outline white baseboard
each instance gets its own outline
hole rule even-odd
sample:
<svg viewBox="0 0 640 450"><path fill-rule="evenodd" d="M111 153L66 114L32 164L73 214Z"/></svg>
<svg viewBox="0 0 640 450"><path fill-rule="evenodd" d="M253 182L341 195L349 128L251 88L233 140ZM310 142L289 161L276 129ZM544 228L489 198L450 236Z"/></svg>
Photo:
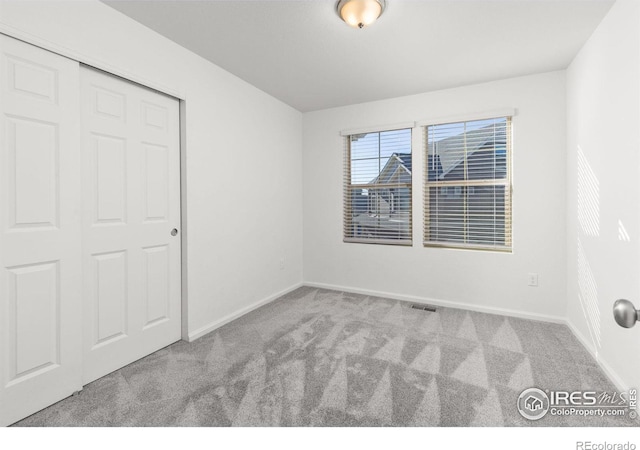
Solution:
<svg viewBox="0 0 640 450"><path fill-rule="evenodd" d="M299 282L283 290L273 294L250 305L232 313L222 318L204 326L188 333L188 342L192 342L201 337L242 316L266 304L267 304L288 293L303 286L303 283Z"/></svg>
<svg viewBox="0 0 640 450"><path fill-rule="evenodd" d="M597 353L589 341L568 318L565 323L574 335L591 355L606 375L614 384L619 391L628 391L630 388L610 365L599 355Z"/></svg>
<svg viewBox="0 0 640 450"><path fill-rule="evenodd" d="M547 322L565 324L567 319L561 317L520 311L496 307L484 306L460 302L409 295L398 294L386 292L364 289L313 282L302 282L305 286L360 294L387 298L423 304L469 310L479 312L520 318Z"/></svg>

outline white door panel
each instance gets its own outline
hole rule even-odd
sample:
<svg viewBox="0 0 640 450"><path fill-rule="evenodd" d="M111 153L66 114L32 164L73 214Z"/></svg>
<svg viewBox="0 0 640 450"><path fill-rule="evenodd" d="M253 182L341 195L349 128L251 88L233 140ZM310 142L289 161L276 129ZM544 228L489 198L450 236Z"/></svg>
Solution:
<svg viewBox="0 0 640 450"><path fill-rule="evenodd" d="M83 382L87 383L180 339L180 238L169 233L180 225L179 138L179 108L177 100L99 71L82 67L81 71L82 97L83 186L84 292L84 359Z"/></svg>
<svg viewBox="0 0 640 450"><path fill-rule="evenodd" d="M81 389L81 329L81 218L80 214L81 190L78 107L79 103L79 64L75 62L0 34L0 339L0 425L7 425L33 413Z"/></svg>
<svg viewBox="0 0 640 450"><path fill-rule="evenodd" d="M180 339L180 238L169 233L180 225L179 138L178 100L88 68L80 68L78 63L0 34L0 425L9 425L80 390L83 385Z"/></svg>

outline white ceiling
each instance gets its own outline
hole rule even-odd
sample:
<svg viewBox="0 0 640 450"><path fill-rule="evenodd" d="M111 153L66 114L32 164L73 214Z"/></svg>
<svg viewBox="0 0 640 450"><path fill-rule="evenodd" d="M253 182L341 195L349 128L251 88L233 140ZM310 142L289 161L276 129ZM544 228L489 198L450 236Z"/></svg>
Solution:
<svg viewBox="0 0 640 450"><path fill-rule="evenodd" d="M327 0L264 0L154 1L104 0L107 4L303 112L412 94L469 84L566 68L612 5L614 0L424 0L387 0L387 9L380 19L370 27L360 30L348 27L335 14L335 2Z"/></svg>

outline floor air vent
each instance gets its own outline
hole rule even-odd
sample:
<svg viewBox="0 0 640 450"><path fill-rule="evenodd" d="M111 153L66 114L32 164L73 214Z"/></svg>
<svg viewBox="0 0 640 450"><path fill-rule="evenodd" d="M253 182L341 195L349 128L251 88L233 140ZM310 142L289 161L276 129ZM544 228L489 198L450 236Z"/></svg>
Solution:
<svg viewBox="0 0 640 450"><path fill-rule="evenodd" d="M413 309L415 309L430 312L436 312L436 308L431 306L426 305L422 305L414 304L410 307Z"/></svg>

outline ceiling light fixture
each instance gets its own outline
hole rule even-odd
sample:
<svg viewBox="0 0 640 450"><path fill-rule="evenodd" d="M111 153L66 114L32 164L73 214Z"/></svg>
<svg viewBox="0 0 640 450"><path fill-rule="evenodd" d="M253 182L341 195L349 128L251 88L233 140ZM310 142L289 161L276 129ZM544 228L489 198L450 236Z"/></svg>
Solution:
<svg viewBox="0 0 640 450"><path fill-rule="evenodd" d="M353 27L362 28L371 24L382 14L386 5L386 0L339 0L336 7L338 14L344 22Z"/></svg>

